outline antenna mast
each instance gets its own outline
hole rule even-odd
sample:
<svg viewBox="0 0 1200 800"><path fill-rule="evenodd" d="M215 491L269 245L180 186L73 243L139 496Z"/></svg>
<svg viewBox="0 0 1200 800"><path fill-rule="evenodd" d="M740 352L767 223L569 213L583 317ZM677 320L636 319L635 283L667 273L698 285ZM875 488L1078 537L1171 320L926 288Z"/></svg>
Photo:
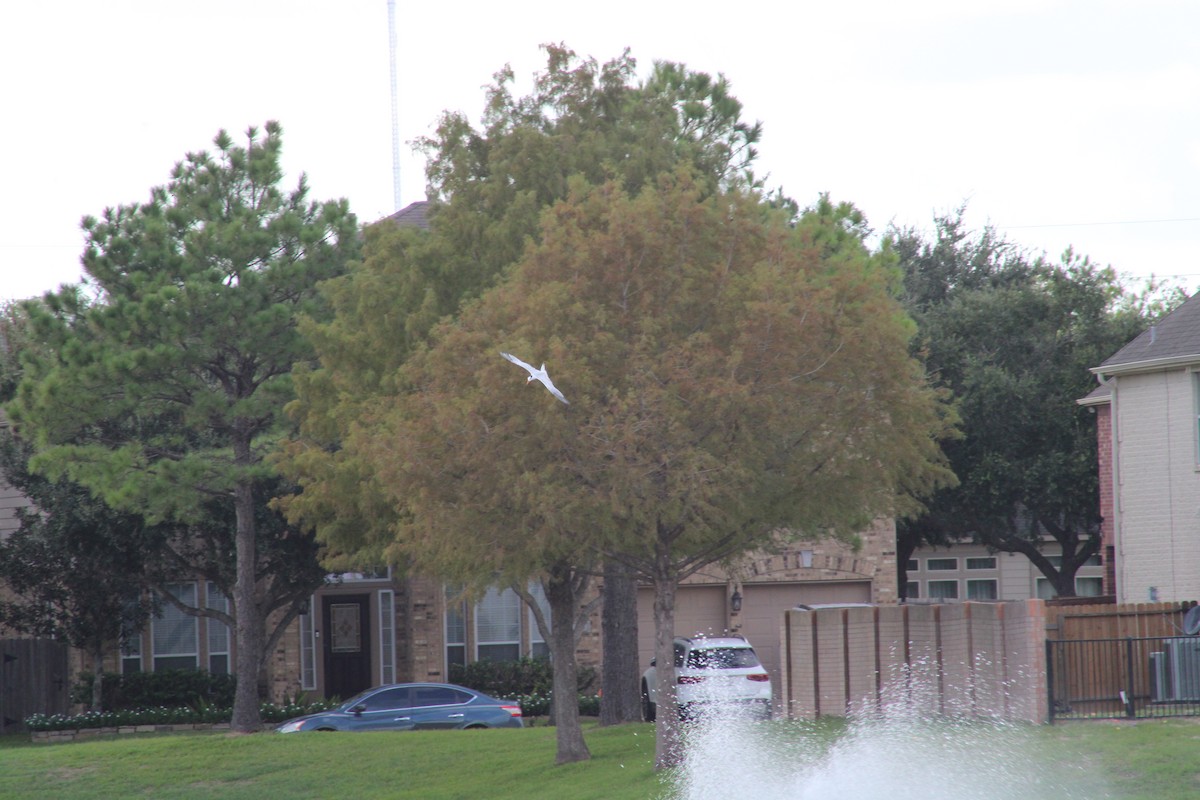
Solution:
<svg viewBox="0 0 1200 800"><path fill-rule="evenodd" d="M398 112L398 97L396 53L395 0L388 0L388 20L390 63L391 106L394 208L398 212L401 208L400 157L400 142Z"/></svg>

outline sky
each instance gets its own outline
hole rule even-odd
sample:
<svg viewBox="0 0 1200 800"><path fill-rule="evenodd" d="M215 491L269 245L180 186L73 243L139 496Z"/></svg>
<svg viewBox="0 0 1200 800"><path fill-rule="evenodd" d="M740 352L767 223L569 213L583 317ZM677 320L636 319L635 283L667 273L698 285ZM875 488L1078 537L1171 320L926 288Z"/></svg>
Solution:
<svg viewBox="0 0 1200 800"><path fill-rule="evenodd" d="M645 0L579 4L533 0L444 4L395 0L401 206L424 197L424 158L408 144L431 133L443 111L461 111L478 124L486 86L504 64L512 64L520 94L545 60L539 45L556 41L603 63L629 48L643 77L656 59L727 77L749 120L765 125L757 171L804 206L823 194L858 205L877 232L894 225L931 231L934 218L964 205L970 226L993 225L1011 241L1056 260L1067 247L1140 283L1153 274L1194 291L1200 284L1200 4L1192 0L938 0L759 3ZM0 25L0 300L30 297L80 279L81 219L112 206L144 201L187 153L208 148L219 129L242 137L248 127L277 119L283 126L287 186L305 172L315 201L345 196L361 222L373 221L395 210L388 0L59 0L2 4Z"/></svg>

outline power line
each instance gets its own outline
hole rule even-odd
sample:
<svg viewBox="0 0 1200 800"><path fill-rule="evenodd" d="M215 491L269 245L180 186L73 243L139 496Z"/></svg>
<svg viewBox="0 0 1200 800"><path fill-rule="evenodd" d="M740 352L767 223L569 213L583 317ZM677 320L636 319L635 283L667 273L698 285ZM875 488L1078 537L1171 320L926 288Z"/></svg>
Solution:
<svg viewBox="0 0 1200 800"><path fill-rule="evenodd" d="M1142 220L1109 221L1099 222L1054 223L1015 225L995 225L1010 230L1025 229L1071 227L1128 225L1159 224L1191 222L1200 222L1200 217L1194 218L1185 218Z"/></svg>

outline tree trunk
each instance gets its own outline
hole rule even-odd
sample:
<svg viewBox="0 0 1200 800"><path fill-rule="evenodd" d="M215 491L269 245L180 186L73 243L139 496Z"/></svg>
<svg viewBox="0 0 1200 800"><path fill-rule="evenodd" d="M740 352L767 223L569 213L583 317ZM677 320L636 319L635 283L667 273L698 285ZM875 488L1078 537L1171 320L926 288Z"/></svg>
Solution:
<svg viewBox="0 0 1200 800"><path fill-rule="evenodd" d="M654 620L655 624L656 696L657 704L655 770L676 767L682 761L682 754L678 708L676 701L676 678L674 660L674 606L677 582L674 572L655 574Z"/></svg>
<svg viewBox="0 0 1200 800"><path fill-rule="evenodd" d="M551 628L549 640L553 673L552 680L553 705L551 711L556 731L557 752L556 764L588 760L591 756L583 737L578 708L578 673L575 652L575 612L579 604L571 571L564 575L552 573L545 587L551 614Z"/></svg>
<svg viewBox="0 0 1200 800"><path fill-rule="evenodd" d="M637 588L631 571L618 562L606 563L604 574L602 624L603 651L601 685L600 725L604 726L640 720L640 671L638 661Z"/></svg>
<svg viewBox="0 0 1200 800"><path fill-rule="evenodd" d="M259 668L262 662L263 626L257 596L256 573L256 551L253 488L249 481L240 481L235 488L236 529L236 579L233 598L236 616L236 688L231 726L233 731L246 733L261 730L258 683Z"/></svg>
<svg viewBox="0 0 1200 800"><path fill-rule="evenodd" d="M103 647L101 646L95 649L92 654L93 662L93 678L91 690L91 710L98 711L106 710L103 707Z"/></svg>

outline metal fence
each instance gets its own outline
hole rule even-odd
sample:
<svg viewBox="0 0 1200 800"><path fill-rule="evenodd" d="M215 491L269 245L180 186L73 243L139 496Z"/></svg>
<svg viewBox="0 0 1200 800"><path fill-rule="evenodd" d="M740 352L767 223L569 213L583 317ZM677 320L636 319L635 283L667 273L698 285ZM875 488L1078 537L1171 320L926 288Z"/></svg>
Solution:
<svg viewBox="0 0 1200 800"><path fill-rule="evenodd" d="M1046 640L1047 682L1050 720L1200 716L1200 636L1169 636L1113 639L1067 640Z"/></svg>

